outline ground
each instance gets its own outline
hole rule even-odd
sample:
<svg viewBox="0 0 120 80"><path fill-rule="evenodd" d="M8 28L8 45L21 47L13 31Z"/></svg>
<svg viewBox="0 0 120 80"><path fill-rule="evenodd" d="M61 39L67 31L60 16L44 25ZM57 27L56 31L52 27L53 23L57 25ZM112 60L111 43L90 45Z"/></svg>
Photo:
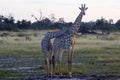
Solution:
<svg viewBox="0 0 120 80"><path fill-rule="evenodd" d="M108 35L76 35L76 42L75 51L73 55L73 67L72 65L73 78L70 80L119 80L120 78L120 32L115 32ZM43 52L42 54L40 43L46 32L47 31L27 31L23 32L8 32L8 34L7 36L2 34L5 32L0 32L0 80L22 80L20 79L29 80L40 80L45 79L44 76L45 73L44 68L44 61ZM63 57L62 63L63 63L62 67L64 67L62 69L64 76L65 77L60 80L69 80L69 78L67 78L67 56L66 52L64 52ZM57 75L53 80L59 79L59 76ZM26 35L30 35L29 36L30 39L26 39ZM48 80L52 78L47 78Z"/></svg>

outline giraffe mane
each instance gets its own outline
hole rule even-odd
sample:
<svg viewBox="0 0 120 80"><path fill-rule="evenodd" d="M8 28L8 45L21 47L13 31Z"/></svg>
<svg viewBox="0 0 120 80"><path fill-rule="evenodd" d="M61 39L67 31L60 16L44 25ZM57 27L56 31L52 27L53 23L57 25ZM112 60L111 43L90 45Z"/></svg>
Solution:
<svg viewBox="0 0 120 80"><path fill-rule="evenodd" d="M48 30L48 32L59 32L61 30Z"/></svg>

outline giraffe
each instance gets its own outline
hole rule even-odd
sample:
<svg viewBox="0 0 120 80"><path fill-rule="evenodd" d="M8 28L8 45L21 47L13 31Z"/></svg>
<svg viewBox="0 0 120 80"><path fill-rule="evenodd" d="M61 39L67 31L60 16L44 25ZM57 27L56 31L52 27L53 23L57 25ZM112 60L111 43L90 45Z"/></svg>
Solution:
<svg viewBox="0 0 120 80"><path fill-rule="evenodd" d="M72 77L71 73L72 61L72 52L73 54L75 40L74 39L74 35L78 30L80 27L80 23L82 19L83 15L85 15L85 11L87 10L86 6L82 4L81 6L83 7L79 8L81 11L74 23L69 29L63 29L59 31L53 31L53 32L51 31L47 33L41 42L42 51L44 52L45 60L45 67L47 77L50 71L50 76L52 73L52 63L53 65L53 74L55 74L55 67L56 57L58 60L59 66L59 70L60 76L62 76L61 67L61 62L63 50L66 49L68 53L68 71L69 77ZM54 42L53 43L52 45L51 39L52 39L55 38ZM50 69L48 69L48 61L50 64ZM57 51L58 53L58 59L57 56ZM52 52L53 50L53 54Z"/></svg>
<svg viewBox="0 0 120 80"><path fill-rule="evenodd" d="M83 15L85 15L85 11L88 9L85 4L83 5L82 3L81 8L79 8L81 11L77 18L76 19L74 23L70 28L66 30L66 34L65 32L64 35L57 37L55 39L53 43L53 47L52 45L53 51L53 59L52 57L53 61L52 59L53 63L53 75L55 75L55 65L56 61L58 61L59 69L59 73L62 78L61 64L62 56L64 50L66 49L68 54L68 76L71 77L72 77L72 71L71 73L72 69L72 55L74 51L75 39L75 33L77 33L77 32L80 27L80 25Z"/></svg>
<svg viewBox="0 0 120 80"><path fill-rule="evenodd" d="M55 38L56 37L62 36L66 32L66 30L54 30L54 31L53 30L52 31L51 30L47 32L47 33L42 40L41 42L42 51L44 53L44 58L45 58L45 69L46 71L45 72L46 72L46 76L48 76L49 74L51 74L51 69L52 67L51 66L52 65L51 57L52 57L52 42L51 39ZM50 63L50 69L49 69L49 65L48 64ZM50 70L50 71L49 70ZM50 72L50 73L49 73Z"/></svg>

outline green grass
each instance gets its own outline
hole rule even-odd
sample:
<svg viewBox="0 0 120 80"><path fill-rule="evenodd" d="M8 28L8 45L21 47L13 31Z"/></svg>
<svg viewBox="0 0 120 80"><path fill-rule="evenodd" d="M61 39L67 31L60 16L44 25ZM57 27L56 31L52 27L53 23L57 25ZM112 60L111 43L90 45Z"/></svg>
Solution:
<svg viewBox="0 0 120 80"><path fill-rule="evenodd" d="M113 34L105 36L95 35L85 35L77 36L75 48L75 51L73 55L73 63L74 63L72 71L74 76L79 75L101 74L107 74L105 75L111 74L120 74L120 36L113 33ZM38 71L33 75L37 75L44 74L44 59L43 54L41 50L40 43L46 32L47 31L34 32L36 31L28 31L26 32L22 32L24 33L32 35L30 36L32 40L31 41L25 40L25 37L18 37L19 32L12 32L11 31L10 36L4 37L0 37L0 59L3 59L3 61L0 61L0 64L2 64L4 65L0 67L0 77L3 76L18 76L22 74L30 75L32 74L26 73L27 70L25 70L24 70L21 72L10 70L6 70L6 68L19 67L33 67L35 68L28 69L28 71ZM62 60L63 66L63 70L62 68L64 74L67 74L67 55L64 51L63 58L63 62ZM8 60L5 59L10 59L10 61ZM13 61L11 59L12 57Z"/></svg>
<svg viewBox="0 0 120 80"><path fill-rule="evenodd" d="M7 70L0 70L0 76L5 77L6 77L15 76L13 77L23 75L23 73L19 71Z"/></svg>

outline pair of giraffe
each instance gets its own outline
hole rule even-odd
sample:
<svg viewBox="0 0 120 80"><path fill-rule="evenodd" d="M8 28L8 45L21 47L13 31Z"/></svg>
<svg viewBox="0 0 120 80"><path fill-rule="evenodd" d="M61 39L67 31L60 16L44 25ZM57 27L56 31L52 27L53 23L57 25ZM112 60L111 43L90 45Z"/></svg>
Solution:
<svg viewBox="0 0 120 80"><path fill-rule="evenodd" d="M79 31L81 21L83 16L84 14L85 16L85 11L88 9L85 4L83 6L83 3L79 9L81 10L81 11L77 18L76 19L73 25L67 29L64 29L56 31L49 31L45 36L41 42L42 51L43 51L45 58L45 65L46 75L47 77L50 73L50 76L54 76L55 74L55 67L56 61L58 61L59 69L59 73L62 78L61 64L62 56L64 50L67 50L68 56L68 76L71 77L72 77L72 72L71 74L72 66L72 56L74 49L75 41L74 37L75 39L75 33L77 33L78 29ZM53 39L54 37L54 41L52 45L51 39ZM50 64L50 65L47 64L51 63Z"/></svg>

